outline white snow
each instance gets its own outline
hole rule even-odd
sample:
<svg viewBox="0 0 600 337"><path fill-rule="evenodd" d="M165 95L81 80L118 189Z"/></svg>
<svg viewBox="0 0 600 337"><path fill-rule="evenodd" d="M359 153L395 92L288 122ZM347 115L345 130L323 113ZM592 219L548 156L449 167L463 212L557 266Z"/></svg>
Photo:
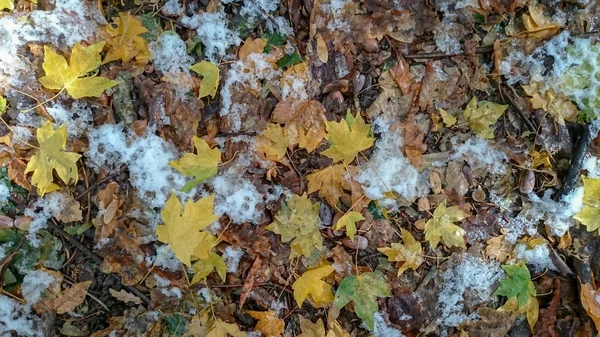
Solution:
<svg viewBox="0 0 600 337"><path fill-rule="evenodd" d="M461 144L456 146L457 141L456 137L450 141L455 144L454 153L450 156L450 160L456 160L461 159L468 163L472 170L484 170L491 174L502 174L507 172L509 158L505 153L495 148L490 141L476 137L471 137Z"/></svg>
<svg viewBox="0 0 600 337"><path fill-rule="evenodd" d="M172 271L176 271L180 270L181 264L170 247L169 245L161 245L156 247L156 257L154 261L154 266L162 268L168 270Z"/></svg>
<svg viewBox="0 0 600 337"><path fill-rule="evenodd" d="M163 5L162 10L162 12L167 15L176 16L182 15L184 10L182 3L181 5L181 0L169 0Z"/></svg>
<svg viewBox="0 0 600 337"><path fill-rule="evenodd" d="M0 295L0 335L5 336L12 336L14 331L19 337L36 337L43 336L41 329L42 322L37 316L33 314L30 306L24 305L21 304L7 296Z"/></svg>
<svg viewBox="0 0 600 337"><path fill-rule="evenodd" d="M538 273L543 272L547 269L554 271L558 270L552 261L550 257L550 252L549 248L547 244L542 244L536 245L533 249L529 249L527 245L523 243L518 243L515 247L513 251L514 261L521 262L525 262L526 264L531 265L534 272Z"/></svg>
<svg viewBox="0 0 600 337"><path fill-rule="evenodd" d="M239 224L247 222L256 224L260 219L261 215L257 210L257 206L263 203L263 196L250 181L238 176L225 173L221 175L216 176L209 184L214 190L216 194L214 212L218 216L226 215L231 219L233 223Z"/></svg>
<svg viewBox="0 0 600 337"><path fill-rule="evenodd" d="M5 181L1 181L3 182L0 182L0 205L2 205L6 203L9 200L10 196L10 191L8 186Z"/></svg>
<svg viewBox="0 0 600 337"><path fill-rule="evenodd" d="M227 272L231 273L235 273L238 271L239 265L241 258L244 254L243 250L237 247L231 246L227 246L222 256L224 258L227 265Z"/></svg>
<svg viewBox="0 0 600 337"><path fill-rule="evenodd" d="M45 271L41 270L35 270L26 274L24 278L21 286L21 290L23 295L26 300L28 305L33 305L37 303L42 297L42 295L46 290L55 280L53 276Z"/></svg>
<svg viewBox="0 0 600 337"><path fill-rule="evenodd" d="M149 44L149 49L154 59L153 64L155 68L164 74L164 80L170 83L175 90L178 97L182 100L186 100L186 95L194 86L192 78L189 72L189 68L195 59L187 54L187 48L185 43L177 33L168 31L161 34L156 41Z"/></svg>
<svg viewBox="0 0 600 337"><path fill-rule="evenodd" d="M69 108L60 103L54 103L46 108L49 114L54 118L55 122L54 127L56 128L65 123L67 124L67 134L68 138L77 138L83 136L88 127L93 124L93 114L91 109L85 101L75 100Z"/></svg>
<svg viewBox="0 0 600 337"><path fill-rule="evenodd" d="M587 158L586 158L583 164L582 170L583 169L587 171L588 171L587 177L590 178L599 178L600 176L600 165L598 165L599 161L597 157L595 156L591 156Z"/></svg>
<svg viewBox="0 0 600 337"><path fill-rule="evenodd" d="M239 46L242 41L237 32L230 30L227 26L228 21L224 12L220 11L215 13L208 13L204 12L200 14L195 14L190 17L185 17L180 21L190 29L195 29L201 41L204 46L203 51L204 55L212 62L218 62L220 57L223 57L226 53L228 48L232 46Z"/></svg>
<svg viewBox="0 0 600 337"><path fill-rule="evenodd" d="M380 312L375 312L374 317L374 326L373 337L406 337L400 331L390 326L390 324L386 321L384 317L384 313Z"/></svg>
<svg viewBox="0 0 600 337"><path fill-rule="evenodd" d="M69 202L74 198L65 192L56 191L39 198L31 205L24 210L24 215L32 218L30 223L27 238L33 247L38 247L40 243L40 239L37 238L37 234L41 229L46 228L48 222L51 218L60 216L61 212L67 207Z"/></svg>
<svg viewBox="0 0 600 337"><path fill-rule="evenodd" d="M152 274L156 282L157 289L164 295L168 297L182 298L182 292L180 288L174 286L169 288L171 284L171 282L167 279L160 276L156 274Z"/></svg>

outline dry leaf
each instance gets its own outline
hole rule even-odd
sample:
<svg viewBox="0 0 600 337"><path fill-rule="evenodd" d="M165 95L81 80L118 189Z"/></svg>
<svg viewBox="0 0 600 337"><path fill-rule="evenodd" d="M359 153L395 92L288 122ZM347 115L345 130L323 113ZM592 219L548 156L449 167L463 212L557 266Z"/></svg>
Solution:
<svg viewBox="0 0 600 337"><path fill-rule="evenodd" d="M263 312L255 311L246 311L249 315L258 320L257 324L255 325L254 329L260 332L267 337L281 337L283 334L285 325L283 320L277 317L275 311L267 311Z"/></svg>
<svg viewBox="0 0 600 337"><path fill-rule="evenodd" d="M116 299L125 303L129 303L130 302L139 305L143 303L141 299L134 295L122 289L119 291L117 291L113 289L109 289L109 293Z"/></svg>
<svg viewBox="0 0 600 337"><path fill-rule="evenodd" d="M255 53L262 54L267 44L267 40L263 38L251 39L253 38L248 37L244 43L240 48L238 53L239 59L243 60L247 58L251 54Z"/></svg>
<svg viewBox="0 0 600 337"><path fill-rule="evenodd" d="M53 294L42 302L42 305L48 309L54 311L58 314L64 314L72 311L83 302L87 294L87 290L92 283L92 281L86 281L84 282L76 283L71 287L57 294Z"/></svg>

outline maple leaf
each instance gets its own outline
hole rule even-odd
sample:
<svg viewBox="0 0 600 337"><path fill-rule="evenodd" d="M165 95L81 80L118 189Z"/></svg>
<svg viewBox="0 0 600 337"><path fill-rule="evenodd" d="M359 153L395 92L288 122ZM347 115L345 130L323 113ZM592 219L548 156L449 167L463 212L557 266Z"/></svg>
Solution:
<svg viewBox="0 0 600 337"><path fill-rule="evenodd" d="M379 251L387 256L390 262L405 262L398 270L398 276L408 269L416 270L423 262L422 253L422 247L420 242L416 241L412 234L408 231L402 228L401 229L403 244L399 243L392 243L390 248L378 248Z"/></svg>
<svg viewBox="0 0 600 337"><path fill-rule="evenodd" d="M360 221L365 219L360 212L350 211L341 217L336 224L336 231L346 227L346 234L352 241L357 231L356 224L357 221Z"/></svg>
<svg viewBox="0 0 600 337"><path fill-rule="evenodd" d="M333 306L339 310L352 301L354 304L355 313L359 316L372 331L374 327L374 314L378 309L377 297L386 297L391 296L390 287L383 275L377 272L368 272L362 274L349 276L343 279L336 292Z"/></svg>
<svg viewBox="0 0 600 337"><path fill-rule="evenodd" d="M375 139L370 134L370 125L365 123L360 114L358 112L355 119L348 111L346 118L339 122L332 122L326 121L327 139L330 143L330 147L320 154L330 157L334 162L341 161L346 165L353 161L357 154L373 146Z"/></svg>
<svg viewBox="0 0 600 337"><path fill-rule="evenodd" d="M300 104L296 109L296 118L290 123L298 128L298 144L300 148L305 148L309 154L318 147L326 135L326 119L325 115L326 109L319 101L311 100Z"/></svg>
<svg viewBox="0 0 600 337"><path fill-rule="evenodd" d="M244 332L240 331L239 327L235 324L228 323L221 320L221 319L217 318L206 336L207 337L228 337L229 335L232 337L245 337L248 335Z"/></svg>
<svg viewBox="0 0 600 337"><path fill-rule="evenodd" d="M535 109L541 109L552 115L557 122L562 125L565 125L565 121L575 122L579 113L579 112L575 104L572 103L567 96L557 92L553 89L549 88L543 91L543 84L539 82L531 81L529 85L522 85L523 89L528 96L532 96L529 99L531 106Z"/></svg>
<svg viewBox="0 0 600 337"><path fill-rule="evenodd" d="M199 90L199 99L210 95L212 99L215 97L218 88L220 76L220 70L217 65L207 61L202 61L189 67L192 70L202 76L201 86Z"/></svg>
<svg viewBox="0 0 600 337"><path fill-rule="evenodd" d="M66 90L73 98L78 99L84 97L98 97L107 89L117 85L120 82L110 80L106 78L86 75L95 70L102 64L100 54L106 42L104 41L85 47L79 43L75 44L72 50L69 65L63 56L56 53L48 46L44 46L44 61L42 65L46 75L39 78L39 82L45 87L52 90Z"/></svg>
<svg viewBox="0 0 600 337"><path fill-rule="evenodd" d="M585 177L582 177L584 187L583 206L582 210L573 217L575 219L579 221L586 226L587 231L591 232L596 230L600 230L600 179L593 179Z"/></svg>
<svg viewBox="0 0 600 337"><path fill-rule="evenodd" d="M323 278L332 273L335 269L330 265L324 265L317 268L309 270L303 273L302 276L297 279L292 286L294 293L294 298L300 308L309 295L317 305L325 305L333 300L334 296L331 290L331 285L321 280Z"/></svg>
<svg viewBox="0 0 600 337"><path fill-rule="evenodd" d="M522 263L517 265L503 265L502 267L508 276L507 279L500 280L500 284L493 295L496 296L505 296L509 300L501 307L497 310L510 311L516 313L526 313L527 318L532 330L535 325L539 314L539 305L536 296L535 284L531 280L531 276L527 267Z"/></svg>
<svg viewBox="0 0 600 337"><path fill-rule="evenodd" d="M58 189L53 182L53 171L56 171L60 179L67 185L72 179L75 183L78 179L77 162L81 155L71 152L65 152L67 136L65 123L55 130L51 122L47 121L44 125L37 129L37 138L39 145L38 151L30 160L24 172L26 174L33 171L31 183L37 186L40 195L42 196L47 192Z"/></svg>
<svg viewBox="0 0 600 337"><path fill-rule="evenodd" d="M466 248L463 236L465 235L465 231L460 227L453 223L469 217L469 214L462 211L456 206L446 208L446 201L444 200L435 210L432 218L427 221L425 225L425 238L430 244L432 248L436 248L440 241L449 248L454 246L459 247Z"/></svg>
<svg viewBox="0 0 600 337"><path fill-rule="evenodd" d="M92 283L92 281L83 281L85 282L76 283L71 287L58 293L52 293L39 305L37 307L40 313L49 310L54 311L58 314L62 314L73 311L78 306L83 303L87 294L87 290Z"/></svg>
<svg viewBox="0 0 600 337"><path fill-rule="evenodd" d="M457 119L452 115L445 110L440 108L439 111L440 115L441 115L443 122L446 127L450 127L454 125L456 123Z"/></svg>
<svg viewBox="0 0 600 337"><path fill-rule="evenodd" d="M147 41L140 35L148 32L141 22L129 13L120 12L118 17L113 18L114 25L107 25L105 29L106 41L109 47L110 47L103 62L104 64L121 59L124 63L128 63L135 58L136 60L133 64L138 67L143 67L150 61L151 55L148 49Z"/></svg>
<svg viewBox="0 0 600 337"><path fill-rule="evenodd" d="M594 323L598 331L600 331L600 304L596 299L599 298L600 294L597 290L595 290L591 284L587 283L583 284L582 282L580 289L580 296L581 302L583 307Z"/></svg>
<svg viewBox="0 0 600 337"><path fill-rule="evenodd" d="M218 241L217 237L216 237L207 231L201 231L200 234L197 245L193 252L192 256L193 256L199 259L207 259L212 248L217 245Z"/></svg>
<svg viewBox="0 0 600 337"><path fill-rule="evenodd" d="M349 185L345 178L346 170L344 165L339 164L326 167L326 168L315 172L306 176L308 183L308 189L307 193L310 194L319 191L318 195L322 198L325 198L332 207L336 207L337 203L344 191L344 186Z"/></svg>
<svg viewBox="0 0 600 337"><path fill-rule="evenodd" d="M316 323L312 323L312 321L303 317L302 315L298 315L300 327L302 333L296 337L325 337L325 328L323 322L321 318L318 319Z"/></svg>
<svg viewBox="0 0 600 337"><path fill-rule="evenodd" d="M267 337L282 337L285 325L283 320L277 317L275 311L270 311L261 312L257 311L246 311L249 315L258 320L257 324L255 325L254 329L260 332Z"/></svg>
<svg viewBox="0 0 600 337"><path fill-rule="evenodd" d="M14 8L13 0L0 0L0 11L7 9L10 11L12 11Z"/></svg>
<svg viewBox="0 0 600 337"><path fill-rule="evenodd" d="M310 200L304 194L303 196L293 195L286 204L282 202L281 209L272 223L265 228L266 229L280 235L283 242L288 242L293 240L290 244L291 251L290 255L290 259L302 255L308 258L314 249L322 250L323 240L318 228L321 223L319 216L320 203L312 204Z"/></svg>
<svg viewBox="0 0 600 337"><path fill-rule="evenodd" d="M184 208L178 198L172 193L161 213L165 225L157 226L156 231L159 241L170 245L177 258L183 263L188 266L191 264L190 260L201 240L202 236L200 231L218 219L213 213L214 195L203 198L196 202L188 200Z"/></svg>
<svg viewBox="0 0 600 337"><path fill-rule="evenodd" d="M218 165L221 160L221 154L218 148L211 149L206 141L194 135L192 140L197 154L187 153L179 160L170 161L168 164L187 177L193 176L195 179L187 183L180 189L184 192L188 192L194 187L217 174L218 170Z"/></svg>
<svg viewBox="0 0 600 337"><path fill-rule="evenodd" d="M248 37L244 43L240 48L238 52L239 58L240 60L244 60L249 55L255 53L262 54L267 44L267 40L264 38L251 39L253 38Z"/></svg>
<svg viewBox="0 0 600 337"><path fill-rule="evenodd" d="M195 262L192 266L194 274L191 284L195 284L203 280L215 269L224 283L227 269L227 265L222 257L214 253L210 252L206 259L201 259Z"/></svg>
<svg viewBox="0 0 600 337"><path fill-rule="evenodd" d="M478 103L475 95L467 105L463 113L463 114L469 125L469 128L482 138L487 139L494 139L493 129L491 128L508 107L508 105L502 105L495 103L486 101L482 101Z"/></svg>
<svg viewBox="0 0 600 337"><path fill-rule="evenodd" d="M263 134L257 137L257 143L256 148L260 155L269 160L276 161L282 160L286 154L287 148L297 144L297 134L293 134L288 129L284 130L279 124L270 123L267 127Z"/></svg>

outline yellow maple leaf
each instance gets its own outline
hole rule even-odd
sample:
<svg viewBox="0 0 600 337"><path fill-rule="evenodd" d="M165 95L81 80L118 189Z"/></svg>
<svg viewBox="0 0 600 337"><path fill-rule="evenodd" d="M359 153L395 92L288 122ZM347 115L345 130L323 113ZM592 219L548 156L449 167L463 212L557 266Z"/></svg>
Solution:
<svg viewBox="0 0 600 337"><path fill-rule="evenodd" d="M530 1L528 7L529 15L523 14L522 18L524 27L525 26L527 34L535 38L540 39L548 38L558 33L561 27L558 23L554 22L543 15L543 6L538 4L534 1Z"/></svg>
<svg viewBox="0 0 600 337"><path fill-rule="evenodd" d="M244 60L249 55L255 53L262 54L267 44L267 39L261 38L253 39L249 36L244 43L240 48L238 52L239 58L240 60Z"/></svg>
<svg viewBox="0 0 600 337"><path fill-rule="evenodd" d="M148 32L141 22L129 13L120 12L118 17L113 18L114 25L106 25L105 32L106 39L109 49L103 63L106 63L121 59L125 63L131 63L130 61L135 58L136 61L132 63L138 67L143 67L148 63L151 57L148 47L147 41L140 35Z"/></svg>
<svg viewBox="0 0 600 337"><path fill-rule="evenodd" d="M225 322L218 318L217 318L206 336L207 337L228 337L229 335L233 337L246 337L247 335L245 332L241 331L237 325ZM201 337L200 335L196 337Z"/></svg>
<svg viewBox="0 0 600 337"><path fill-rule="evenodd" d="M316 323L312 323L312 321L303 317L301 314L297 317L299 318L300 328L302 333L296 337L325 337L325 328L323 322L321 318L318 319Z"/></svg>
<svg viewBox="0 0 600 337"><path fill-rule="evenodd" d="M591 232L600 229L600 179L595 179L584 177L582 177L584 187L583 206L582 210L573 217L575 219L579 221L586 226L587 231Z"/></svg>
<svg viewBox="0 0 600 337"><path fill-rule="evenodd" d="M254 329L260 332L267 337L281 337L283 334L285 325L283 320L277 317L275 311L269 311L262 312L256 311L246 311L249 315L258 320L257 324L255 325Z"/></svg>
<svg viewBox="0 0 600 337"><path fill-rule="evenodd" d="M257 137L256 138L257 145L256 146L258 153L266 159L274 161L280 161L285 157L287 149L297 144L297 133L295 134L288 129L282 129L279 124L271 123L267 127L263 134Z"/></svg>
<svg viewBox="0 0 600 337"><path fill-rule="evenodd" d="M360 221L365 219L360 212L350 211L341 217L336 224L336 231L346 227L347 236L352 240L353 240L357 230L356 226L356 222Z"/></svg>
<svg viewBox="0 0 600 337"><path fill-rule="evenodd" d="M339 164L326 167L326 168L315 172L306 176L308 183L308 189L307 193L310 194L319 191L318 195L322 198L325 198L332 207L336 206L340 197L344 192L344 186L349 185L345 178L346 170L343 164Z"/></svg>
<svg viewBox="0 0 600 337"><path fill-rule="evenodd" d="M212 248L216 246L219 242L218 238L213 235L207 231L201 231L200 234L197 245L194 250L192 256L198 259L207 259Z"/></svg>
<svg viewBox="0 0 600 337"><path fill-rule="evenodd" d="M412 234L408 231L402 228L401 229L403 244L399 243L392 243L390 248L378 248L379 251L387 256L390 262L405 262L398 270L398 276L408 269L416 270L423 262L421 242L416 241Z"/></svg>
<svg viewBox="0 0 600 337"><path fill-rule="evenodd" d="M335 269L330 265L324 265L317 268L306 271L296 280L292 286L294 293L294 298L300 308L308 296L310 296L314 303L318 306L323 306L333 301L334 296L331 290L331 285L321 280L323 278L332 273Z"/></svg>
<svg viewBox="0 0 600 337"><path fill-rule="evenodd" d="M478 103L475 95L467 105L463 113L464 116L468 123L470 129L483 139L494 139L493 129L492 127L508 107L508 105L502 105L487 101L482 101Z"/></svg>
<svg viewBox="0 0 600 337"><path fill-rule="evenodd" d="M10 11L12 11L14 9L14 5L13 0L0 0L0 11L3 10L7 9Z"/></svg>
<svg viewBox="0 0 600 337"><path fill-rule="evenodd" d="M298 144L300 148L305 148L309 154L318 147L326 135L326 126L325 107L318 101L312 100L300 104L296 109L297 118L292 121L292 124L297 126L298 130Z"/></svg>
<svg viewBox="0 0 600 337"><path fill-rule="evenodd" d="M541 109L547 112L554 117L554 118L559 124L564 125L566 121L576 121L579 112L576 105L571 102L568 97L560 93L557 93L553 88L547 88L544 92L543 88L543 84L539 82L531 81L529 85L521 85L526 94L530 96L529 101L534 109Z"/></svg>
<svg viewBox="0 0 600 337"><path fill-rule="evenodd" d="M454 246L459 247L466 248L463 236L465 235L465 231L460 227L453 223L469 217L469 214L462 211L457 206L447 207L445 199L435 210L432 218L427 221L425 225L425 238L430 244L432 248L436 248L440 241L449 248Z"/></svg>
<svg viewBox="0 0 600 337"><path fill-rule="evenodd" d="M104 41L85 47L79 43L75 44L72 50L69 65L63 56L56 53L48 46L44 46L44 61L42 65L46 75L39 78L39 82L45 87L52 90L66 90L73 98L78 99L84 97L99 97L105 90L118 84L120 82L110 80L106 78L94 76L86 76L91 72L95 70L102 64L100 54L106 42Z"/></svg>
<svg viewBox="0 0 600 337"><path fill-rule="evenodd" d="M54 129L51 122L47 121L44 125L37 129L37 139L39 143L39 150L30 160L24 172L26 174L33 171L31 183L37 187L41 196L58 188L53 182L53 171L56 171L60 179L67 185L72 179L75 183L78 179L77 161L82 156L73 152L65 152L67 139L66 128L66 124L61 125L58 129Z"/></svg>
<svg viewBox="0 0 600 337"><path fill-rule="evenodd" d="M210 95L213 99L215 97L218 88L220 76L220 70L217 65L207 61L202 61L191 66L190 65L190 69L202 76L202 80L201 85L199 92L199 99Z"/></svg>
<svg viewBox="0 0 600 337"><path fill-rule="evenodd" d="M214 270L216 270L222 281L225 282L227 266L223 258L215 253L209 252L207 259L201 259L195 262L192 266L194 274L191 284L195 284L203 280Z"/></svg>
<svg viewBox="0 0 600 337"><path fill-rule="evenodd" d="M266 229L280 235L283 242L287 242L291 241L290 246L291 250L290 259L294 258L301 255L309 257L314 249L322 250L323 240L318 228L321 223L319 216L320 203L312 204L310 200L304 195L302 196L294 195L288 200L287 204L283 203L281 209L275 217L274 221L264 229Z"/></svg>
<svg viewBox="0 0 600 337"><path fill-rule="evenodd" d="M185 184L181 190L184 192L188 192L195 186L217 174L218 170L218 165L221 160L221 154L218 148L211 149L206 141L196 136L193 136L193 143L196 150L197 154L187 153L179 160L170 161L168 164L187 177L193 176L195 179Z"/></svg>
<svg viewBox="0 0 600 337"><path fill-rule="evenodd" d="M214 195L200 199L196 202L189 200L184 207L175 195L171 194L161 214L164 224L165 225L157 226L156 231L159 241L170 245L177 258L183 263L189 267L191 263L191 257L195 252L197 247L202 240L202 235L200 231L218 219L213 213Z"/></svg>
<svg viewBox="0 0 600 337"><path fill-rule="evenodd" d="M443 122L446 127L450 127L454 125L456 123L457 119L457 118L452 115L445 110L440 108L439 111L440 114L442 118Z"/></svg>
<svg viewBox="0 0 600 337"><path fill-rule="evenodd" d="M339 122L332 122L326 121L327 139L330 143L330 147L320 154L330 157L334 162L341 161L346 165L353 161L357 154L373 146L375 139L370 134L370 125L365 123L360 114L358 112L355 119L348 111L346 118Z"/></svg>

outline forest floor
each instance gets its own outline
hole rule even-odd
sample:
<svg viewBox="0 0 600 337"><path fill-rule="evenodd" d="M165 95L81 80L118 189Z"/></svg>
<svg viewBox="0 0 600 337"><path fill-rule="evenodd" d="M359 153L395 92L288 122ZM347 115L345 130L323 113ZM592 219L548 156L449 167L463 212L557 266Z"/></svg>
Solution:
<svg viewBox="0 0 600 337"><path fill-rule="evenodd" d="M135 336L252 337L551 336L595 336L600 325L600 291L596 282L600 272L600 136L600 5L597 1L519 0L246 0L0 0L0 336Z"/></svg>

